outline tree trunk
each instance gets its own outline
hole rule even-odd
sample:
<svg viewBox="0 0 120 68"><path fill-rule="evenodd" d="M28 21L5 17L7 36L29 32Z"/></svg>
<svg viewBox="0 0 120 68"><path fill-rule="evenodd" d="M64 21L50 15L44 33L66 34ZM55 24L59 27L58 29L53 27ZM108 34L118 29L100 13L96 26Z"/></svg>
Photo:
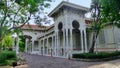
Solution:
<svg viewBox="0 0 120 68"><path fill-rule="evenodd" d="M99 33L99 29L97 32L94 32L93 37L93 39L92 44L90 48L89 53L94 53L94 49L97 37Z"/></svg>
<svg viewBox="0 0 120 68"><path fill-rule="evenodd" d="M0 53L2 50L2 41L0 39Z"/></svg>
<svg viewBox="0 0 120 68"><path fill-rule="evenodd" d="M94 52L95 40L95 34L94 32L93 37L92 44L90 48L89 53L93 53Z"/></svg>

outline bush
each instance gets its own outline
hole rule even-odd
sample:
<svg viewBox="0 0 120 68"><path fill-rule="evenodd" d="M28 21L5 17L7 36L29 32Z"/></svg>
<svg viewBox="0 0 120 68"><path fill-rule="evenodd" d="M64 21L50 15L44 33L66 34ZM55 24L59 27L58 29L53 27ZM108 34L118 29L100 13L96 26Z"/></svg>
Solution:
<svg viewBox="0 0 120 68"><path fill-rule="evenodd" d="M91 59L99 59L111 57L118 56L120 55L120 52L116 51L117 52L110 52L112 53L105 52L93 53L85 53L77 54L73 54L73 58L78 58Z"/></svg>
<svg viewBox="0 0 120 68"><path fill-rule="evenodd" d="M10 60L16 60L17 59L16 54L15 52L11 51L2 51L0 54L0 66L3 65L11 64L7 61Z"/></svg>
<svg viewBox="0 0 120 68"><path fill-rule="evenodd" d="M0 66L6 65L7 64L6 59L6 55L4 53L0 53Z"/></svg>
<svg viewBox="0 0 120 68"><path fill-rule="evenodd" d="M16 59L16 53L12 51L4 51L1 53L5 54L7 60L14 59Z"/></svg>

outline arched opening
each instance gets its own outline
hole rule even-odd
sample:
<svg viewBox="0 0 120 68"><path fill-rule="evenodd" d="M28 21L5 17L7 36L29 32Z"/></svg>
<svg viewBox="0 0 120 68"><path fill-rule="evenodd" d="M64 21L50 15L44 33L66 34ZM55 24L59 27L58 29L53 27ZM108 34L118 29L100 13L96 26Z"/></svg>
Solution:
<svg viewBox="0 0 120 68"><path fill-rule="evenodd" d="M26 52L30 53L32 51L32 42L31 39L32 39L32 37L28 35L23 35L23 36L20 36L20 42L21 44L19 44L20 45L20 49L21 51L25 51L23 49L26 49ZM22 41L22 42L21 42ZM22 44L22 45L21 45Z"/></svg>
<svg viewBox="0 0 120 68"><path fill-rule="evenodd" d="M80 27L79 22L78 23L75 19L72 23L72 25L74 29L78 29Z"/></svg>
<svg viewBox="0 0 120 68"><path fill-rule="evenodd" d="M58 25L58 29L61 30L62 30L63 26L62 22L61 21Z"/></svg>
<svg viewBox="0 0 120 68"><path fill-rule="evenodd" d="M34 51L39 51L39 44L38 46L39 43L36 39L34 42Z"/></svg>
<svg viewBox="0 0 120 68"><path fill-rule="evenodd" d="M72 35L73 39L73 50L81 50L82 49L81 44L81 34L79 29L73 29L72 34L73 32L73 37Z"/></svg>

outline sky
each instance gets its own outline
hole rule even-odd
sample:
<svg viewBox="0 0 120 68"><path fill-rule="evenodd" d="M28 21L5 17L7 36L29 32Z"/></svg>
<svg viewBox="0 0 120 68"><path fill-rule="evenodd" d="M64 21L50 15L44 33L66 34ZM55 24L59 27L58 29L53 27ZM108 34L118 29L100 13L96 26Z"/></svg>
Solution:
<svg viewBox="0 0 120 68"><path fill-rule="evenodd" d="M69 2L79 5L90 8L91 0L69 0ZM46 10L48 13L52 11L55 7L63 1L68 1L66 0L55 0L55 1L50 3L51 6L49 6L51 7L46 9Z"/></svg>

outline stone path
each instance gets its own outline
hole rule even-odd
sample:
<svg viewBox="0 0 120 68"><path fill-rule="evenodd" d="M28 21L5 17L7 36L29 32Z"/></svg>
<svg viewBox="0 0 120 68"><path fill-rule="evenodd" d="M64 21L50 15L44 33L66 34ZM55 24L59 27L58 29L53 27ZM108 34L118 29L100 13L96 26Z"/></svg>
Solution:
<svg viewBox="0 0 120 68"><path fill-rule="evenodd" d="M111 61L103 62L89 62L75 61L70 60L61 58L50 57L37 55L33 55L23 54L23 55L26 59L29 66L29 68L120 68L120 61L119 63L120 59Z"/></svg>

